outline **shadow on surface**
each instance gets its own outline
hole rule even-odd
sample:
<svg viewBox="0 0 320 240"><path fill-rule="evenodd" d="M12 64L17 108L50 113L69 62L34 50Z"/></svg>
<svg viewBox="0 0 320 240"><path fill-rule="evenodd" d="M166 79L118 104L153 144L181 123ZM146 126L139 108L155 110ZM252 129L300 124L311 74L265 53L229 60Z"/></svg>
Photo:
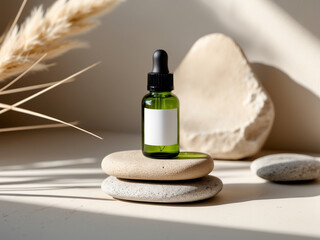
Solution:
<svg viewBox="0 0 320 240"><path fill-rule="evenodd" d="M295 198L302 198L318 196L320 195L319 181L311 181L307 182L300 183L292 184L294 183L283 185L285 184L280 184L268 182L260 183L239 183L225 184L222 191L214 198L203 201L202 202L194 203L195 206L209 206L220 205L252 201L272 199Z"/></svg>
<svg viewBox="0 0 320 240"><path fill-rule="evenodd" d="M245 165L234 165L236 166L228 165L221 165L215 166L214 170L213 170L214 172L219 171L225 171L240 170L245 170L250 169L250 165L246 164ZM238 162L236 163L238 164Z"/></svg>
<svg viewBox="0 0 320 240"><path fill-rule="evenodd" d="M71 199L77 199L90 200L94 200L111 201L115 201L114 199L110 198L97 198L93 197L77 196L60 195L52 194L24 194L4 193L0 193L0 196L8 196L21 197L25 197L50 198L54 198Z"/></svg>
<svg viewBox="0 0 320 240"><path fill-rule="evenodd" d="M275 0L272 1L277 4L284 11L289 14L296 21L304 27L306 31L310 32L313 36L317 37L320 41L320 29L316 23L317 23L319 19L318 16L318 9L320 9L320 2L317 0L309 0L307 5L305 2L297 0Z"/></svg>
<svg viewBox="0 0 320 240"><path fill-rule="evenodd" d="M32 183L43 182L50 182L61 179L102 179L107 177L107 175L103 173L99 173L89 174L85 173L73 174L68 173L64 174L47 174L39 175L37 174L33 176L34 175L22 175L2 176L0 174L0 179L1 177L8 178L36 178L31 180L12 181L8 181L0 182L0 185L22 184ZM24 170L28 172L29 169Z"/></svg>
<svg viewBox="0 0 320 240"><path fill-rule="evenodd" d="M84 240L93 239L97 240L102 239L134 239L150 239L154 240L163 239L211 239L266 240L274 239L289 240L295 240L300 239L311 240L315 238L290 234L284 234L251 230L241 230L239 229L178 222L148 219L146 218L126 217L108 214L100 214L89 212L81 211L81 209L65 209L53 207L11 202L5 201L1 201L0 231L2 239L22 239L26 240L43 239L49 240L64 239L71 239ZM29 221L24 221L27 213Z"/></svg>
<svg viewBox="0 0 320 240"><path fill-rule="evenodd" d="M216 206L237 203L252 201L266 200L270 199L303 198L318 196L320 195L320 188L319 186L320 180L316 180L314 181L307 181L291 183L274 183L270 182L254 183L230 183L224 184L223 189L215 197L208 199L196 202L188 203L162 203L161 205L167 206L178 207L197 207ZM137 204L141 204L160 205L156 203L135 202Z"/></svg>
<svg viewBox="0 0 320 240"><path fill-rule="evenodd" d="M27 186L29 187L24 186L13 188L8 188L0 189L0 191L1 191L10 192L19 191L19 192L38 191L54 190L69 189L97 189L99 188L100 190L100 185L98 186L80 186L76 185L68 186L60 186L57 185L53 186L49 186L39 187ZM2 193L0 192L0 193L1 195Z"/></svg>
<svg viewBox="0 0 320 240"><path fill-rule="evenodd" d="M3 170L9 171L16 170L32 169L54 169L62 167L71 168L81 168L100 167L101 159L112 152L131 149L140 149L140 136L132 134L116 133L111 132L107 133L102 132L104 139L103 141L98 140L72 129L47 129L45 130L37 130L25 132L2 133L0 136L1 153L0 158L0 175ZM38 163L43 164L40 167Z"/></svg>

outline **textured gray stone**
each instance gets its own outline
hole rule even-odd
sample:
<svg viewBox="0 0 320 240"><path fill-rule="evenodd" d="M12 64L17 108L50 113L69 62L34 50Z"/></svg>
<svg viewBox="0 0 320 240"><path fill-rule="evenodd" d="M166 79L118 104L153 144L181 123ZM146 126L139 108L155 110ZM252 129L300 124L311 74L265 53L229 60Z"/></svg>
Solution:
<svg viewBox="0 0 320 240"><path fill-rule="evenodd" d="M311 156L299 154L273 154L259 158L252 162L251 166L251 170L255 173L260 177L267 180L272 181L299 181L316 179L320 177L320 161L315 158Z"/></svg>
<svg viewBox="0 0 320 240"><path fill-rule="evenodd" d="M118 178L111 176L103 181L101 187L104 192L115 198L119 199L136 201L147 202L175 203L182 202L190 202L197 201L213 197L222 190L223 183L218 177L208 176L192 180L176 181L143 181L118 179Z"/></svg>

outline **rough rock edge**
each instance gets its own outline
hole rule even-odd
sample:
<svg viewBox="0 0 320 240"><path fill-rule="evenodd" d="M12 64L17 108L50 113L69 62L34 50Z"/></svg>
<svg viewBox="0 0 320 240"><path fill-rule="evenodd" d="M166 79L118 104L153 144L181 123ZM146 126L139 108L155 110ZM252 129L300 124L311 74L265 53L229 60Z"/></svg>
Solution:
<svg viewBox="0 0 320 240"><path fill-rule="evenodd" d="M252 156L259 152L263 146L272 128L275 116L274 105L269 95L252 69L249 62L240 46L231 38L223 34L217 33L206 35L199 39L193 46L204 39L213 36L225 37L235 44L246 62L252 74L252 76L258 84L256 88L265 94L263 102L263 106L255 118L249 123L237 129L222 132L220 131L215 131L207 134L201 133L186 133L182 130L180 134L181 136L180 140L183 147L188 150L201 151L205 152L211 155L211 157L215 158L235 160L241 159ZM233 140L236 137L240 140L231 147L225 149L219 152L213 150L217 144L222 145L230 138L231 135ZM224 138L225 140L218 143L214 140L218 138ZM207 142L206 145L197 145L198 142ZM200 141L197 141L198 138L206 138ZM194 47L192 47L189 52L193 51ZM184 139L188 139L188 141L184 141Z"/></svg>

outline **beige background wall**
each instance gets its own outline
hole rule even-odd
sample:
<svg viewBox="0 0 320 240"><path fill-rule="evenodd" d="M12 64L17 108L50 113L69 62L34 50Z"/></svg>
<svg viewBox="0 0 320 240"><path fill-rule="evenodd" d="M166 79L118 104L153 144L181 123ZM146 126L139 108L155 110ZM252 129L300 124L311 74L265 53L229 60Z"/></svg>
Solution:
<svg viewBox="0 0 320 240"><path fill-rule="evenodd" d="M168 51L171 70L175 69L192 44L203 35L214 32L222 32L234 38L243 48L254 69L273 99L276 109L276 121L265 148L320 152L320 35L319 20L320 0L281 0L277 1L257 0L193 0L127 0L113 12L102 18L102 24L90 33L79 38L87 41L92 46L88 49L74 50L55 60L57 65L44 72L30 75L15 86L26 85L36 82L56 81L98 60L103 61L101 65L79 77L77 81L60 87L23 106L69 121L80 120L82 126L91 130L100 129L115 131L140 132L140 100L146 92L146 73L151 70L151 55L156 48L163 48ZM17 0L1 0L0 5L0 30L4 30L6 26L14 17L21 2ZM7 113L0 117L0 125L5 126L27 125L35 123L35 119L21 114ZM53 0L29 0L23 15L24 19L33 7L40 4L50 5ZM0 101L12 103L26 95L20 94L10 98L1 96Z"/></svg>

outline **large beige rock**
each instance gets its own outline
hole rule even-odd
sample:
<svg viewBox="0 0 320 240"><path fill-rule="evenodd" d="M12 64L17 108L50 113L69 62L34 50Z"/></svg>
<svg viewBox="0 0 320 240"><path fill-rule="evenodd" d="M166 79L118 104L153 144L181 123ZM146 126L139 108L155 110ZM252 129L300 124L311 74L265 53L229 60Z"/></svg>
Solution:
<svg viewBox="0 0 320 240"><path fill-rule="evenodd" d="M181 152L177 157L170 159L154 159L146 157L143 155L141 150L133 150L129 151L123 151L110 154L104 158L101 164L103 171L112 176L125 179L146 180L161 180L165 181L184 180L199 178L207 175L212 171L214 166L212 158L208 154L189 152Z"/></svg>
<svg viewBox="0 0 320 240"><path fill-rule="evenodd" d="M206 152L215 158L232 159L239 159L251 156L258 152L263 145L271 129L274 118L274 107L270 98L252 71L249 64L240 47L230 38L222 34L212 34L200 38L193 46L175 72L175 92L180 100L181 111L180 126L180 143L185 150Z"/></svg>

